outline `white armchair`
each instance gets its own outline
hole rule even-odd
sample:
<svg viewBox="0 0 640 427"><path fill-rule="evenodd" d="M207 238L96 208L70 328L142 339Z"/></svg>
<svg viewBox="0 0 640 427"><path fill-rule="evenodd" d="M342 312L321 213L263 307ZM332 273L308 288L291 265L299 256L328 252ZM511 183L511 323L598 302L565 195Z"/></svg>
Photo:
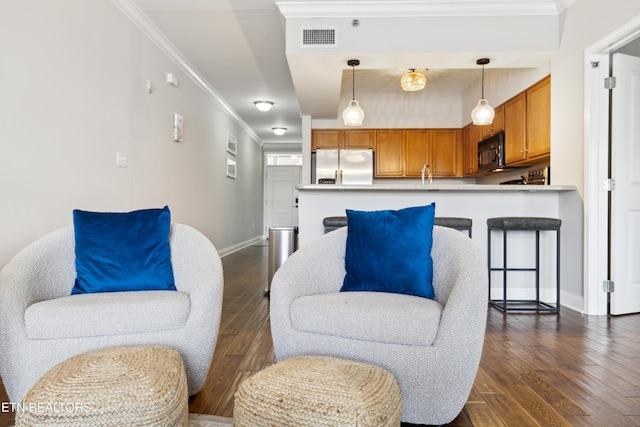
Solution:
<svg viewBox="0 0 640 427"><path fill-rule="evenodd" d="M222 302L223 282L222 264L215 248L205 236L190 226L173 223L169 236L176 291L152 291L116 292L70 295L75 278L74 228L70 226L51 233L32 243L16 255L0 273L0 374L10 400L16 402L21 401L33 384L54 365L70 357L87 351L119 345L157 344L172 347L181 352L185 365L190 396L197 393L202 387L209 369L218 334Z"/></svg>
<svg viewBox="0 0 640 427"><path fill-rule="evenodd" d="M485 257L471 239L456 230L435 226L433 232L433 245L431 254L433 259L435 300L406 295L377 292L339 292L345 275L345 251L347 231L345 227L324 235L294 252L275 274L271 287L271 327L276 356L279 361L297 355L320 355L346 358L376 365L389 370L399 382L403 400L402 421L419 424L443 424L451 422L461 411L468 397L476 375L483 347L487 307L487 269Z"/></svg>

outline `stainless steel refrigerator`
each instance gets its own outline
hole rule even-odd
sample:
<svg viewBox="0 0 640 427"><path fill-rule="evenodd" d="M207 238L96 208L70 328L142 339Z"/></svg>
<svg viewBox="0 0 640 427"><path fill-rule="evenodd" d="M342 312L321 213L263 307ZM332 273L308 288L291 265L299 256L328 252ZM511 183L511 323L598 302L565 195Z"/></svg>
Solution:
<svg viewBox="0 0 640 427"><path fill-rule="evenodd" d="M317 149L315 156L315 183L320 183L320 180L326 181L334 178L335 184L354 185L363 185L372 184L373 180L373 151L369 149Z"/></svg>

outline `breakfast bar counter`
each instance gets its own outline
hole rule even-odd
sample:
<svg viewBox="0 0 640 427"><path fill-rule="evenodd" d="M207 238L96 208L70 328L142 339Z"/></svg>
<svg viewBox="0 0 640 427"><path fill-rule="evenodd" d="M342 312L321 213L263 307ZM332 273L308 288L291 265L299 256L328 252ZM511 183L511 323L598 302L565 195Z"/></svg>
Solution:
<svg viewBox="0 0 640 427"><path fill-rule="evenodd" d="M299 247L324 234L323 221L324 217L345 216L345 210L374 210L397 209L413 206L425 205L436 202L436 217L461 217L473 219L473 239L486 254L487 248L487 218L516 216L560 218L562 222L561 276L574 283L582 283L582 247L582 201L576 187L571 185L494 185L460 184L384 184L362 185L309 184L297 186L299 202ZM526 266L535 261L535 255L527 236L514 235L514 244L509 243L510 264ZM555 254L552 239L543 237L540 242L543 258L553 258ZM499 254L502 245L492 245L492 253ZM556 273L546 268L545 276L552 277ZM571 295L563 301L571 303ZM523 288L528 280L523 278ZM577 288L575 294L582 292Z"/></svg>

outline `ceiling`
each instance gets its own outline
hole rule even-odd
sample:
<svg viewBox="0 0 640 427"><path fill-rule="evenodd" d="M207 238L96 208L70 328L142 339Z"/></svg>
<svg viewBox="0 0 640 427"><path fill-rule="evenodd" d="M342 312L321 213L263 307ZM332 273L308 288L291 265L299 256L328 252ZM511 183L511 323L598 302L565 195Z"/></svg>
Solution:
<svg viewBox="0 0 640 427"><path fill-rule="evenodd" d="M289 23L315 23L319 17L350 24L355 29L351 18L356 16L365 23L376 22L377 28L360 29L374 45L377 34L384 33L385 20L418 13L426 19L439 19L446 24L446 19L469 19L469 15L491 15L493 19L534 14L544 19L557 16L571 0L438 0L379 2L365 0L285 1L267 0L131 0L174 47L188 64L216 91L226 104L253 132L262 143L299 143L302 139L301 115L308 115L313 118L336 119L342 112L341 99L351 97L351 70L345 62L355 50L351 48L329 50L299 51L295 45L295 34L287 36L285 29ZM506 49L499 53L473 48L473 40L466 40L472 48L465 52L420 51L430 48L422 46L402 52L397 49L376 52L375 46L360 49L361 66L356 68L356 91L384 93L400 90L400 76L409 68L428 68L427 77L430 88L459 94L480 78L476 58L486 55L493 58L491 67L519 67L536 66L549 57L549 50L537 46L527 47L526 52ZM275 102L272 110L265 113L258 111L253 104L257 99ZM276 136L270 129L274 127L287 127L285 136ZM403 30L394 30L377 44L381 45ZM341 29L345 44L349 44L347 30ZM519 25L517 19L510 19L515 25Z"/></svg>

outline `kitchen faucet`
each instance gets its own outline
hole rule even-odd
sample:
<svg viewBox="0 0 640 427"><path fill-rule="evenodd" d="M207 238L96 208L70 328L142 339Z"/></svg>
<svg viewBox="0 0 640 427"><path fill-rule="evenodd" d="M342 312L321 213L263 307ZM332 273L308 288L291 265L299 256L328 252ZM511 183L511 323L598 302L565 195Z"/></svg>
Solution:
<svg viewBox="0 0 640 427"><path fill-rule="evenodd" d="M432 171L430 166L425 164L422 169L421 173L421 177L422 185L426 184L425 183L425 174L426 172L427 176L428 183L433 183L433 178Z"/></svg>

